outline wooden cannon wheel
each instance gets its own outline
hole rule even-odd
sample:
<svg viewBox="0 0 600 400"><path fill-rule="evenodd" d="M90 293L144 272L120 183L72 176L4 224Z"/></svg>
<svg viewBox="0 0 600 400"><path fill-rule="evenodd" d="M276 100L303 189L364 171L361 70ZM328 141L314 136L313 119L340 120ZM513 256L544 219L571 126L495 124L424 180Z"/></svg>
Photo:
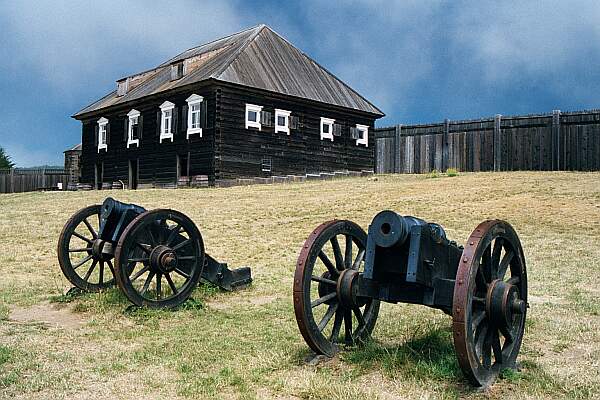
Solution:
<svg viewBox="0 0 600 400"><path fill-rule="evenodd" d="M174 210L158 209L141 213L126 227L117 244L115 255L117 283L127 298L136 305L152 308L173 308L187 300L199 282L205 261L205 252L202 237L195 224L185 215Z"/></svg>
<svg viewBox="0 0 600 400"><path fill-rule="evenodd" d="M516 360L522 341L524 331L527 305L527 278L525 260L520 241L515 231L508 223L498 220L482 222L473 232L466 243L457 272L453 304L453 333L455 346L459 363L466 377L476 386L490 386L504 368L515 368Z"/></svg>
<svg viewBox="0 0 600 400"><path fill-rule="evenodd" d="M351 345L367 338L373 329L377 319L380 303L375 299L361 299L353 304L348 304L340 292L344 281L343 288L351 288L352 279L364 268L364 261L367 235L360 227L351 221L334 220L325 223L316 228L305 242L298 257L293 286L293 300L296 319L302 335L310 348L318 354L333 356L339 349L338 344ZM344 325L343 338L340 332L343 324ZM340 238L345 248L340 248Z"/></svg>
<svg viewBox="0 0 600 400"><path fill-rule="evenodd" d="M64 275L75 287L87 291L98 291L113 286L115 282L114 277L114 269L111 255L105 252L103 248L107 243L98 238L101 205L92 205L79 210L67 221L60 234L57 249L59 264Z"/></svg>

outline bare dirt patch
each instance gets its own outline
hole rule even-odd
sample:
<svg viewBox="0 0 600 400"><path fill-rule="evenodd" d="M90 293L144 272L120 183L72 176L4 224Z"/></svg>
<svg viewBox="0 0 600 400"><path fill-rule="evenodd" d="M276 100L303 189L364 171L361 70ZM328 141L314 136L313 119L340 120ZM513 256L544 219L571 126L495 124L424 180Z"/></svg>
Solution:
<svg viewBox="0 0 600 400"><path fill-rule="evenodd" d="M33 306L24 308L20 307L10 307L8 320L16 323L33 324L42 324L49 327L67 329L79 329L85 325L86 320L79 315L74 313L67 307L53 305L47 302L45 302Z"/></svg>

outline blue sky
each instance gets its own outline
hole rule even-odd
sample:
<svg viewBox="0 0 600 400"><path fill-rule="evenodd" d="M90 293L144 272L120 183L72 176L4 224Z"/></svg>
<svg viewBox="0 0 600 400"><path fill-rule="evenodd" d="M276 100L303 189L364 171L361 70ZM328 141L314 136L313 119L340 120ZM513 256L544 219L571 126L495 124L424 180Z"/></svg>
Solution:
<svg viewBox="0 0 600 400"><path fill-rule="evenodd" d="M304 0L300 1L123 1L79 2L14 0L0 2L0 143L19 166L63 163L62 151L80 141L80 123L70 118L72 114L113 89L117 79L155 66L185 49L261 23L267 24L369 99L387 114L377 126L484 117L499 113L509 115L600 107L600 1L403 1L381 0L329 1Z"/></svg>

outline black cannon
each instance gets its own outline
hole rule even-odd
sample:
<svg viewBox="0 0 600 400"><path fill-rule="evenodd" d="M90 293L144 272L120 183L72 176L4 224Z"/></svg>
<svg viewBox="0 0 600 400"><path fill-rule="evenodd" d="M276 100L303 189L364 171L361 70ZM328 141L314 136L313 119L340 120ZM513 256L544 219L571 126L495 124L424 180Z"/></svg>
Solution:
<svg viewBox="0 0 600 400"><path fill-rule="evenodd" d="M514 368L523 337L527 305L527 278L524 254L517 233L508 223L498 220L484 221L474 230L463 247L448 239L442 226L413 217L401 216L392 211L382 211L373 219L367 234L354 222L343 220L329 221L316 228L303 245L297 263L293 286L293 299L297 323L306 342L315 353L331 356L337 352L340 344L351 345L367 338L373 329L379 312L380 302L420 304L439 309L452 316L452 331L459 364L466 377L476 386L489 386L504 368Z"/></svg>
<svg viewBox="0 0 600 400"><path fill-rule="evenodd" d="M252 281L250 268L246 267L230 270L225 263L221 263L205 253L203 239L196 225L185 215L177 211L166 209L146 210L138 205L122 203L108 197L101 205L94 205L81 209L70 218L62 230L58 244L58 257L60 266L65 276L76 288L86 291L98 291L112 286L116 283L128 299L136 305L154 308L173 308L184 302L201 280L215 284L225 290L232 290L248 286Z"/></svg>

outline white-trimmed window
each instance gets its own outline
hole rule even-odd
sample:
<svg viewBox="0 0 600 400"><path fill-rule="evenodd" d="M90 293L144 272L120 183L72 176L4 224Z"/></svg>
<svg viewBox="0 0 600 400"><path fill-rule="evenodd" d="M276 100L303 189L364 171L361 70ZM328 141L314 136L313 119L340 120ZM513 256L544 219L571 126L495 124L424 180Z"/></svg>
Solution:
<svg viewBox="0 0 600 400"><path fill-rule="evenodd" d="M193 134L199 134L200 137L202 137L201 117L203 97L195 94L193 94L185 100L188 104L187 127L187 131L186 138Z"/></svg>
<svg viewBox="0 0 600 400"><path fill-rule="evenodd" d="M368 131L369 127L365 125L356 124L357 137L356 140L356 145L363 144L367 147L368 147Z"/></svg>
<svg viewBox="0 0 600 400"><path fill-rule="evenodd" d="M173 113L175 105L168 101L166 101L160 105L161 113L161 120L160 137L159 142L162 144L163 140L170 139L173 143Z"/></svg>
<svg viewBox="0 0 600 400"><path fill-rule="evenodd" d="M320 128L320 134L321 140L325 139L329 139L332 141L334 140L333 133L333 124L335 123L335 119L333 119L321 117Z"/></svg>
<svg viewBox="0 0 600 400"><path fill-rule="evenodd" d="M261 112L264 107L256 105L250 104L246 104L246 111L245 116L246 124L245 122L246 129L252 127L261 130Z"/></svg>
<svg viewBox="0 0 600 400"><path fill-rule="evenodd" d="M127 114L128 118L128 133L127 148L134 144L139 147L139 121L141 114L138 110L133 109Z"/></svg>
<svg viewBox="0 0 600 400"><path fill-rule="evenodd" d="M97 149L99 154L101 149L107 150L107 146L108 140L107 142L108 130L108 119L107 119L103 117L97 121L98 125L98 145Z"/></svg>
<svg viewBox="0 0 600 400"><path fill-rule="evenodd" d="M275 109L275 132L281 132L290 135L290 115L292 112L280 109Z"/></svg>

